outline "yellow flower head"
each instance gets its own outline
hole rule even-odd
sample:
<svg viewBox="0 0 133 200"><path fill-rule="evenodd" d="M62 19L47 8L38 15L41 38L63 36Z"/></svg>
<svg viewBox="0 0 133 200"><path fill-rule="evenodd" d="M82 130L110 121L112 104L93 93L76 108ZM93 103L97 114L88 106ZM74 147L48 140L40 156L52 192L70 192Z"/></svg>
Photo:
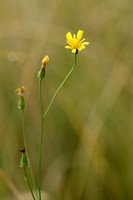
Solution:
<svg viewBox="0 0 133 200"><path fill-rule="evenodd" d="M74 34L72 38L72 35L69 31L66 35L67 40L66 42L71 46L65 46L66 49L72 49L72 53L77 53L77 52L82 50L85 49L85 45L87 45L90 43L88 42L83 42L85 39L86 38L82 39L83 33L82 29L81 31L80 29L77 34L77 38L75 34Z"/></svg>
<svg viewBox="0 0 133 200"><path fill-rule="evenodd" d="M20 85L18 89L16 89L16 91L19 96L23 96L24 90L25 92L25 87L21 85Z"/></svg>
<svg viewBox="0 0 133 200"><path fill-rule="evenodd" d="M45 67L49 61L49 56L45 56L42 61L42 67Z"/></svg>

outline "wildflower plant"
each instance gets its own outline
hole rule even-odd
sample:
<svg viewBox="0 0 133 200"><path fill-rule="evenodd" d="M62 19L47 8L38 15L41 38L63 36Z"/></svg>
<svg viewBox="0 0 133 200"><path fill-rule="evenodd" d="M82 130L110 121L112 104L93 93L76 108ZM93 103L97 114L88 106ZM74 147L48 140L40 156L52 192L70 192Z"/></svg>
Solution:
<svg viewBox="0 0 133 200"><path fill-rule="evenodd" d="M40 136L39 153L39 157L38 166L39 164L38 171L38 190L37 189L35 181L32 170L31 163L29 157L26 139L25 127L24 116L24 112L25 104L24 95L25 87L21 85L19 87L16 91L19 97L18 102L18 107L22 112L22 122L23 132L24 148L20 150L21 154L20 167L22 167L24 170L25 178L27 182L33 199L36 200L40 200L42 199L41 194L41 172L42 152L42 148L43 142L42 137L43 139L44 120L53 103L55 98L64 84L67 80L71 74L74 70L76 66L77 62L77 56L80 51L86 48L84 47L89 44L89 42L85 42L84 43L85 39L82 39L83 33L82 29L81 31L80 29L77 34L78 35L72 35L69 31L66 35L67 42L69 45L70 46L65 46L66 49L71 49L75 56L74 57L74 64L71 69L55 92L46 110L44 111L42 96L42 82L45 77L45 73L46 67L49 61L49 56L46 56L43 58L41 67L38 73L39 83L39 94L40 98L41 116L41 125ZM33 187L33 190L31 185L31 183L29 181L26 170L27 167L29 167L30 171L31 178Z"/></svg>

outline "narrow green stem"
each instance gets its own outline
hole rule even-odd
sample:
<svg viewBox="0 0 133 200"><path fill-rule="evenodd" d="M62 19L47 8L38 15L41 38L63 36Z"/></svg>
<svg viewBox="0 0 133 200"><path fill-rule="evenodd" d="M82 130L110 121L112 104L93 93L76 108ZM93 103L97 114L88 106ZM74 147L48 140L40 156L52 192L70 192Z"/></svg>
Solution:
<svg viewBox="0 0 133 200"><path fill-rule="evenodd" d="M30 159L29 158L27 145L26 140L25 128L24 117L24 112L22 109L22 119L23 133L24 145L27 158L29 163L29 167L32 180L34 189L35 191L37 200L38 200L38 196L36 187L34 178L31 166Z"/></svg>
<svg viewBox="0 0 133 200"><path fill-rule="evenodd" d="M44 112L42 100L42 94L41 89L42 91L41 87L42 89L42 80L40 77L39 84L39 90L40 98L41 112L41 116L42 114L41 119L42 117L41 121L42 119L41 124L41 132L40 139L39 154L39 200L41 200L41 168L42 152L42 143L43 133L44 123L44 119L53 103L54 100L56 96L60 90L71 74L75 68L76 66L77 57L77 53L75 53L75 61L73 66L63 81L56 91L47 109L45 113Z"/></svg>
<svg viewBox="0 0 133 200"><path fill-rule="evenodd" d="M24 170L25 178L27 182L31 193L34 200L36 200L32 190L32 188L30 184L29 180L27 176L26 168L24 166Z"/></svg>
<svg viewBox="0 0 133 200"><path fill-rule="evenodd" d="M40 139L39 154L39 178L38 176L39 180L39 200L41 200L41 168L42 154L42 145L43 133L44 121L43 110L42 95L41 89L42 87L42 79L40 79L39 82L39 91L40 97L41 111L41 130Z"/></svg>
<svg viewBox="0 0 133 200"><path fill-rule="evenodd" d="M76 66L77 58L77 53L75 53L75 59L73 67L71 69L61 84L56 91L50 103L47 108L47 109L44 114L44 118L45 118L49 110L53 103L55 98L62 87L69 77L74 70Z"/></svg>

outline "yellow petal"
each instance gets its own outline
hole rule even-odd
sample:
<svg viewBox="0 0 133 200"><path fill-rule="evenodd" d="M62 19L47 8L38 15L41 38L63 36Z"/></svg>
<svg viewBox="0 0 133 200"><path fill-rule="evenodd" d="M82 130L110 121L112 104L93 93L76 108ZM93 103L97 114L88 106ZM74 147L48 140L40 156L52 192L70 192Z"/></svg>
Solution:
<svg viewBox="0 0 133 200"><path fill-rule="evenodd" d="M86 46L81 46L77 49L80 51L86 48L84 47Z"/></svg>
<svg viewBox="0 0 133 200"><path fill-rule="evenodd" d="M77 34L77 40L79 40L80 41L83 35L83 31L81 30L79 30Z"/></svg>
<svg viewBox="0 0 133 200"><path fill-rule="evenodd" d="M71 46L73 44L68 41L65 41Z"/></svg>
<svg viewBox="0 0 133 200"><path fill-rule="evenodd" d="M76 39L76 34L73 34L73 39Z"/></svg>
<svg viewBox="0 0 133 200"><path fill-rule="evenodd" d="M70 46L65 46L66 49L72 49L72 47Z"/></svg>
<svg viewBox="0 0 133 200"><path fill-rule="evenodd" d="M86 40L84 39L86 38L82 39L80 43L82 43L82 42Z"/></svg>
<svg viewBox="0 0 133 200"><path fill-rule="evenodd" d="M69 31L66 35L66 37L69 43L70 41L70 44L73 40L72 36L70 32Z"/></svg>
<svg viewBox="0 0 133 200"><path fill-rule="evenodd" d="M85 39L86 38L82 39L83 40L79 41L79 45L78 43L79 46L83 44L82 43Z"/></svg>
<svg viewBox="0 0 133 200"><path fill-rule="evenodd" d="M83 42L82 45L89 45L89 42Z"/></svg>
<svg viewBox="0 0 133 200"><path fill-rule="evenodd" d="M74 49L73 48L72 53L76 53L76 49Z"/></svg>

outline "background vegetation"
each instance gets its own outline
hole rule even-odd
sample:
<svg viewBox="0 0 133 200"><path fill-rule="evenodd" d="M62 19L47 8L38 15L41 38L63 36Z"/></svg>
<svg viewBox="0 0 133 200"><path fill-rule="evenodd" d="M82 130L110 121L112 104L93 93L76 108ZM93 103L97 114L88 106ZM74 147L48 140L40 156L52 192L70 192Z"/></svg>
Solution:
<svg viewBox="0 0 133 200"><path fill-rule="evenodd" d="M133 28L133 1L129 0L99 0L75 0L71 1L65 0L27 0L1 0L0 3L0 199L5 200L20 199L20 195L28 191L27 183L24 179L23 169L19 168L20 154L17 150L23 147L22 129L21 120L21 113L17 108L17 97L14 92L20 83L24 85L26 89L25 93L26 107L25 111L26 127L26 134L30 155L35 176L37 182L38 170L38 150L40 131L40 118L41 114L40 109L37 72L40 68L42 58L49 54L50 60L46 70L46 77L43 83L43 96L45 107L46 108L54 92L69 71L74 61L74 55L63 47L66 45L65 36L68 31L75 33L80 29L84 30L84 38L91 43L78 56L78 64L74 72L57 97L45 121L45 135L43 145L42 186L45 192L58 200L133 200L133 73L132 69L133 63L133 40L132 36Z"/></svg>

